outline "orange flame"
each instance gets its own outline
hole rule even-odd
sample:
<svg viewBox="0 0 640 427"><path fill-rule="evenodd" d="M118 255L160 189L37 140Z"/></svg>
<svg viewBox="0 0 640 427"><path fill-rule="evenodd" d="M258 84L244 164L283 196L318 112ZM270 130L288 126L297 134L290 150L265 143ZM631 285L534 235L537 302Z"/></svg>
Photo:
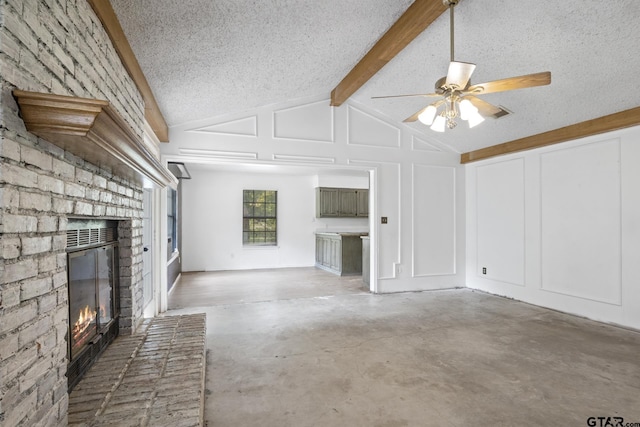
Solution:
<svg viewBox="0 0 640 427"><path fill-rule="evenodd" d="M75 337L83 333L91 323L93 323L96 317L96 311L87 306L81 310L78 319L75 323L73 327L73 333Z"/></svg>

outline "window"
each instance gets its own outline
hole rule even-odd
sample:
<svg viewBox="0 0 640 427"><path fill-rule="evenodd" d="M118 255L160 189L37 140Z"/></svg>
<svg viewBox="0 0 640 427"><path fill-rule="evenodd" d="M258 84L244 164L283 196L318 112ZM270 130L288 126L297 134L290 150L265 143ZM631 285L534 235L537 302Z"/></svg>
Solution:
<svg viewBox="0 0 640 427"><path fill-rule="evenodd" d="M273 246L277 245L277 191L265 190L243 190L243 244L257 246Z"/></svg>

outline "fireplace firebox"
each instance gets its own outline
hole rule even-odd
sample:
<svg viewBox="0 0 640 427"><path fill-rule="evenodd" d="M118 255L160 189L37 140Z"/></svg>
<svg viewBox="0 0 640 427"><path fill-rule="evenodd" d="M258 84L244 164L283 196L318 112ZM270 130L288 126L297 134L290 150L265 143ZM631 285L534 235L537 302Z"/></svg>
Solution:
<svg viewBox="0 0 640 427"><path fill-rule="evenodd" d="M117 221L101 220L69 220L69 228L67 235L69 314L68 344L69 362L67 374L69 392L79 382L83 375L93 364L104 350L118 336L119 303L118 280L119 273L118 262Z"/></svg>

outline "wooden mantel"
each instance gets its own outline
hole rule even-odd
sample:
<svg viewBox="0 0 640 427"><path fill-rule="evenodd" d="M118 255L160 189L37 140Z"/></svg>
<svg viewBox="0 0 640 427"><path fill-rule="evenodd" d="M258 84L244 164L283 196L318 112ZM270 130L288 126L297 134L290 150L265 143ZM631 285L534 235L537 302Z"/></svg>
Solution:
<svg viewBox="0 0 640 427"><path fill-rule="evenodd" d="M149 182L161 187L177 184L177 180L144 145L141 139L107 101L15 90L13 94L19 104L21 116L28 131L97 166L110 169L113 174L130 179L141 185L148 186Z"/></svg>

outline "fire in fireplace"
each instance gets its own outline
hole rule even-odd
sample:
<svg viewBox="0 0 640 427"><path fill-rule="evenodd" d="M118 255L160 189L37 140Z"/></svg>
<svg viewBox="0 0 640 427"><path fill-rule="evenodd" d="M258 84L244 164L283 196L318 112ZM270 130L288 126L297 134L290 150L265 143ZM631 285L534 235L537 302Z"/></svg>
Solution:
<svg viewBox="0 0 640 427"><path fill-rule="evenodd" d="M107 346L118 335L118 318L119 308L117 222L113 221L79 220L70 220L67 235L69 302L69 364L67 376L70 390L75 385Z"/></svg>
<svg viewBox="0 0 640 427"><path fill-rule="evenodd" d="M73 325L71 331L71 342L72 350L71 348L72 358L73 358L86 342L95 335L96 320L96 312L86 305L85 308L80 311L78 319Z"/></svg>

